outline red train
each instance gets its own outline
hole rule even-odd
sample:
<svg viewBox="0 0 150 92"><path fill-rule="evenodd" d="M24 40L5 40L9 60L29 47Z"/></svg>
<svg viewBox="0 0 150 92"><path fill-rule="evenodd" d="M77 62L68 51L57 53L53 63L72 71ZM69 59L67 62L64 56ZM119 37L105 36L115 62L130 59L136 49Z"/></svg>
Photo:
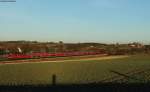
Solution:
<svg viewBox="0 0 150 92"><path fill-rule="evenodd" d="M26 59L35 58L39 58L54 57L62 57L75 56L79 56L92 55L103 54L105 53L95 52L67 52L63 53L39 53L25 54L12 54L4 55L5 58L10 59Z"/></svg>

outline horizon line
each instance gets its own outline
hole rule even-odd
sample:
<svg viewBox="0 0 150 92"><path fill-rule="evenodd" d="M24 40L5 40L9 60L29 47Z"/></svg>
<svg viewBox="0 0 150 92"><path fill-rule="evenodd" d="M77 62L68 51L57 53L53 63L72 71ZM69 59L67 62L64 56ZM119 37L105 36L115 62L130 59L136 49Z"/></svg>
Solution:
<svg viewBox="0 0 150 92"><path fill-rule="evenodd" d="M57 41L46 41L32 40L0 40L0 42L17 42L21 41L28 42L36 42L45 43L49 42L50 44L50 42L55 43L57 43L61 41L64 43L95 43L108 44L125 44L138 43L145 45L150 45L150 43L147 43L136 41L122 42L116 42L118 41L114 42L115 41L109 42L102 42L90 41L86 41L82 42L84 41L79 42L81 41L75 42L66 42L61 40Z"/></svg>

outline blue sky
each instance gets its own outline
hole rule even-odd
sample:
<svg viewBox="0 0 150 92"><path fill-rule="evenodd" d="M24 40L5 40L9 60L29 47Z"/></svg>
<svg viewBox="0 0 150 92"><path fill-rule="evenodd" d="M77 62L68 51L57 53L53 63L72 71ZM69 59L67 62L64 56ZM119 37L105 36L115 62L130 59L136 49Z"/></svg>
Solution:
<svg viewBox="0 0 150 92"><path fill-rule="evenodd" d="M115 43L117 42L122 43L131 42L133 41L145 43L150 43L150 0L16 0L16 3L8 3L0 2L0 40L26 40L49 41L59 41L61 40L65 42L92 42Z"/></svg>

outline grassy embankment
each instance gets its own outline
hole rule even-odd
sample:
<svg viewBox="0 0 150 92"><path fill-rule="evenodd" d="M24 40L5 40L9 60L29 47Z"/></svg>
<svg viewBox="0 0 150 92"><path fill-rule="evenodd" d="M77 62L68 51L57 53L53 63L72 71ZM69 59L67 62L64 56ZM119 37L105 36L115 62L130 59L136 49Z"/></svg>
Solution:
<svg viewBox="0 0 150 92"><path fill-rule="evenodd" d="M137 71L146 69L150 69L150 56L148 55L135 55L133 56L125 57L121 58L113 57L108 57L106 58L100 57L104 59L97 58L81 60L69 60L69 62L60 62L54 63L56 62L35 63L31 63L13 64L1 64L0 67L0 85L29 85L34 84L32 85L43 84L51 84L52 82L52 75L55 74L56 76L56 83L59 84L68 84L66 83L73 84L98 82L100 81L117 75L116 74L109 71L116 71L124 74L131 71L137 70ZM148 81L150 81L150 79L148 75L145 76L137 75L133 77L135 77L141 79L145 79ZM118 74L117 76L120 77ZM150 74L149 72L146 73L148 73Z"/></svg>

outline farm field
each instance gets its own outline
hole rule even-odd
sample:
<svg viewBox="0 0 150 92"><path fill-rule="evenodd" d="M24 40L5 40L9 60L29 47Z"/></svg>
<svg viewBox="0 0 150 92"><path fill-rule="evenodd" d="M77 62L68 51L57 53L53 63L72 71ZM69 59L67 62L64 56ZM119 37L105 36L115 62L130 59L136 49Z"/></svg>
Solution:
<svg viewBox="0 0 150 92"><path fill-rule="evenodd" d="M132 55L132 56L116 58L116 56L108 57L107 58L101 57L103 59L96 58L77 60L69 60L62 62L52 62L32 63L10 64L0 64L0 85L27 85L52 84L52 75L56 75L56 83L59 84L70 84L93 83L118 82L125 83L150 82L150 56L142 54L143 55Z"/></svg>

